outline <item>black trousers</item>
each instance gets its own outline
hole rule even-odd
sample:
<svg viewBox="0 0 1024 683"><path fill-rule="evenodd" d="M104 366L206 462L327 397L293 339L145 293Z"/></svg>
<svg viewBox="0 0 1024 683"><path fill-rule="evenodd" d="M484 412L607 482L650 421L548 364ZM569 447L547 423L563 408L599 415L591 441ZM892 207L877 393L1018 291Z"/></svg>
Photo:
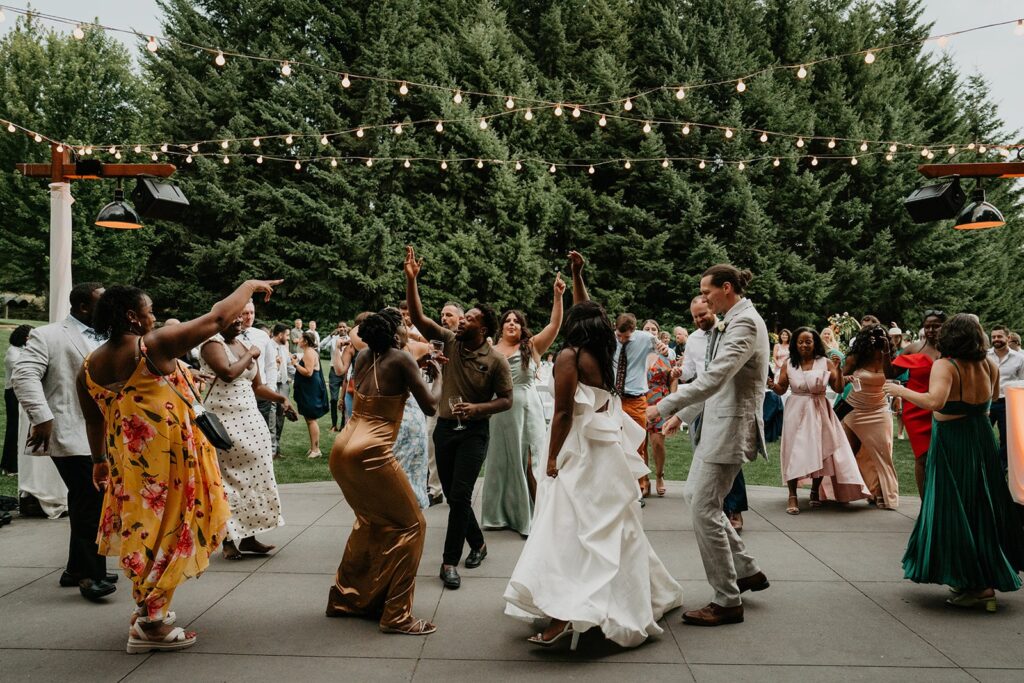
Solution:
<svg viewBox="0 0 1024 683"><path fill-rule="evenodd" d="M999 456L1004 472L1008 467L1007 428L1006 403L1005 398L992 401L990 408L990 421L997 426L999 437Z"/></svg>
<svg viewBox="0 0 1024 683"><path fill-rule="evenodd" d="M18 471L18 453L19 405L13 389L7 388L4 392L4 398L6 414L6 429L4 438L2 459L0 459L0 469L13 474Z"/></svg>
<svg viewBox="0 0 1024 683"><path fill-rule="evenodd" d="M336 374L333 367L329 370L328 379L332 427L339 428L339 413L337 405L346 377ZM346 420L344 411L341 412L341 427L344 427Z"/></svg>
<svg viewBox="0 0 1024 683"><path fill-rule="evenodd" d="M52 457L55 466L68 489L68 513L70 524L70 539L67 572L81 578L102 579L106 574L106 565L105 558L99 554L96 540L102 509L103 493L95 489L92 482L92 473L93 465L89 456Z"/></svg>
<svg viewBox="0 0 1024 683"><path fill-rule="evenodd" d="M456 430L457 420L439 418L433 435L437 468L443 491L449 506L448 524L443 553L443 564L457 565L461 558L464 545L468 542L471 549L480 549L484 544L484 538L472 507L473 490L486 456L489 437L489 420L464 421L465 430Z"/></svg>

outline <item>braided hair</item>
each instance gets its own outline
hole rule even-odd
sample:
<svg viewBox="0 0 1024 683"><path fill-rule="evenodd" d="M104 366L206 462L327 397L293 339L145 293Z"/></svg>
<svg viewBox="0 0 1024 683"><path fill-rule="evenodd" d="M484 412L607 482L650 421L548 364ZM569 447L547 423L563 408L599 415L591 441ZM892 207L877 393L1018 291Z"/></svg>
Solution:
<svg viewBox="0 0 1024 683"><path fill-rule="evenodd" d="M368 316L359 324L359 336L375 354L381 354L397 346L396 336L398 328L402 323L402 315L397 309L387 308Z"/></svg>

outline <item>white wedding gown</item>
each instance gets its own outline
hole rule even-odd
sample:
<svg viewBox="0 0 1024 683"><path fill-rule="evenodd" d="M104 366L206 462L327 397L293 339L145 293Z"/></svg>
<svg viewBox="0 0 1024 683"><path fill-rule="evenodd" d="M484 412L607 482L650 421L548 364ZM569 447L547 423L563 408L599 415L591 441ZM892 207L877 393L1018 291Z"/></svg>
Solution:
<svg viewBox="0 0 1024 683"><path fill-rule="evenodd" d="M603 390L579 383L576 391L573 424L557 459L558 477L547 477L543 464L536 469L538 482L532 530L505 591L506 614L525 620L546 617L572 622L575 631L600 628L605 637L624 647L638 646L649 636L663 633L657 622L666 612L682 604L682 590L658 558L643 531L638 478L650 472L636 452L646 432L622 411L620 399ZM543 457L535 460L546 462L547 445Z"/></svg>

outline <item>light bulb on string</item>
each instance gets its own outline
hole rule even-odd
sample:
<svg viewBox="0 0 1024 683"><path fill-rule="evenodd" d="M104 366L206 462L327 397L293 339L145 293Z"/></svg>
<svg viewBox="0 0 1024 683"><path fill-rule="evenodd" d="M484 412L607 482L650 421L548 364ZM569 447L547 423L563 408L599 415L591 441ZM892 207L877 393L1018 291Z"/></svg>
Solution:
<svg viewBox="0 0 1024 683"><path fill-rule="evenodd" d="M227 140L223 140L221 144L222 149L228 150L229 146L229 141Z"/></svg>
<svg viewBox="0 0 1024 683"><path fill-rule="evenodd" d="M58 144L56 150L58 153L62 153L64 152L64 148L63 144Z"/></svg>
<svg viewBox="0 0 1024 683"><path fill-rule="evenodd" d="M736 88L737 92L742 93L746 91L747 87L744 81L741 79L737 81Z"/></svg>
<svg viewBox="0 0 1024 683"><path fill-rule="evenodd" d="M798 148L802 148L805 146L805 142L803 138L801 137L797 139L796 143L795 143Z"/></svg>
<svg viewBox="0 0 1024 683"><path fill-rule="evenodd" d="M84 39L84 31L81 25L77 25L72 33L73 37L77 40L81 40Z"/></svg>
<svg viewBox="0 0 1024 683"><path fill-rule="evenodd" d="M868 145L866 141L863 141L859 147L860 151L865 153L868 149Z"/></svg>
<svg viewBox="0 0 1024 683"><path fill-rule="evenodd" d="M214 60L215 64L219 67L223 67L226 63L226 59L224 53L218 49L217 54Z"/></svg>
<svg viewBox="0 0 1024 683"><path fill-rule="evenodd" d="M888 161L892 161L893 159L893 154L891 153L887 153L885 156L885 160Z"/></svg>
<svg viewBox="0 0 1024 683"><path fill-rule="evenodd" d="M518 171L522 170L522 164L517 160L515 164L515 170Z"/></svg>
<svg viewBox="0 0 1024 683"><path fill-rule="evenodd" d="M133 149L134 153L136 153L137 154L142 152L142 150L140 145L136 145Z"/></svg>
<svg viewBox="0 0 1024 683"><path fill-rule="evenodd" d="M928 160L932 160L936 157L935 156L934 152L929 151L927 157Z"/></svg>
<svg viewBox="0 0 1024 683"><path fill-rule="evenodd" d="M461 104L463 100L463 96L459 90L455 90L453 97L453 101L457 104Z"/></svg>
<svg viewBox="0 0 1024 683"><path fill-rule="evenodd" d="M116 153L117 149L115 146L112 146L108 148L108 154L112 155Z"/></svg>
<svg viewBox="0 0 1024 683"><path fill-rule="evenodd" d="M262 155L258 155L256 159L256 163L259 164L263 164L263 157Z"/></svg>
<svg viewBox="0 0 1024 683"><path fill-rule="evenodd" d="M409 159L405 159L403 166L407 169L411 167L411 163Z"/></svg>
<svg viewBox="0 0 1024 683"><path fill-rule="evenodd" d="M93 151L93 149L91 145L90 146L86 146L84 150L84 154L88 155L92 155ZM36 137L36 142L41 142L42 140L41 136L37 134Z"/></svg>
<svg viewBox="0 0 1024 683"><path fill-rule="evenodd" d="M836 142L834 138L832 140L831 138L827 144L827 145L829 149L834 149L836 146Z"/></svg>
<svg viewBox="0 0 1024 683"><path fill-rule="evenodd" d="M686 136L690 134L691 130L690 126L688 124L684 124L681 130L682 135Z"/></svg>
<svg viewBox="0 0 1024 683"><path fill-rule="evenodd" d="M332 158L330 162L331 167L333 168L337 168L338 164L337 160L336 158Z"/></svg>
<svg viewBox="0 0 1024 683"><path fill-rule="evenodd" d="M17 130L16 126L12 123L9 123L7 127L8 132L11 133L15 133Z"/></svg>
<svg viewBox="0 0 1024 683"><path fill-rule="evenodd" d="M937 41L938 46L944 48L949 44L949 37L944 35L939 37Z"/></svg>
<svg viewBox="0 0 1024 683"><path fill-rule="evenodd" d="M897 145L894 143L889 145L888 151L894 153L897 151Z"/></svg>
<svg viewBox="0 0 1024 683"><path fill-rule="evenodd" d="M855 166L859 164L857 157L851 157L850 161L850 165Z"/></svg>
<svg viewBox="0 0 1024 683"><path fill-rule="evenodd" d="M292 74L292 69L290 64L286 59L282 64L280 69L281 75L287 77Z"/></svg>
<svg viewBox="0 0 1024 683"><path fill-rule="evenodd" d="M185 159L186 163L190 164L193 162L193 158L191 154L188 154Z"/></svg>
<svg viewBox="0 0 1024 683"><path fill-rule="evenodd" d="M725 138L729 139L733 138L734 134L731 128L725 128L724 134Z"/></svg>
<svg viewBox="0 0 1024 683"><path fill-rule="evenodd" d="M361 138L363 138L365 134L363 128L358 128L355 133L356 137Z"/></svg>
<svg viewBox="0 0 1024 683"><path fill-rule="evenodd" d="M922 148L920 152L921 157L927 157L929 153L929 152L928 148Z"/></svg>
<svg viewBox="0 0 1024 683"><path fill-rule="evenodd" d="M0 9L0 23L4 22L6 19L6 17L2 9Z"/></svg>
<svg viewBox="0 0 1024 683"><path fill-rule="evenodd" d="M444 131L444 127L442 122L438 121L435 127L435 131L438 133L443 133Z"/></svg>
<svg viewBox="0 0 1024 683"><path fill-rule="evenodd" d="M607 120L606 115L602 114L597 124L601 127L605 127L607 124Z"/></svg>
<svg viewBox="0 0 1024 683"><path fill-rule="evenodd" d="M257 148L261 147L261 141L259 137L257 137L252 140L252 145ZM197 150L192 150L195 151Z"/></svg>
<svg viewBox="0 0 1024 683"><path fill-rule="evenodd" d="M286 144L290 145L293 144L294 139L292 135L290 134L286 136L285 140Z"/></svg>
<svg viewBox="0 0 1024 683"><path fill-rule="evenodd" d="M967 147L969 150L973 150L976 148L976 144L973 142L972 142L968 144Z"/></svg>
<svg viewBox="0 0 1024 683"><path fill-rule="evenodd" d="M588 169L588 174L594 175L593 174L595 173L595 167L592 165L590 165Z"/></svg>
<svg viewBox="0 0 1024 683"><path fill-rule="evenodd" d="M196 153L199 151L199 145L196 143L190 147L191 152Z"/></svg>
<svg viewBox="0 0 1024 683"><path fill-rule="evenodd" d="M302 168L301 163L297 160L294 165L294 167L296 171L300 171Z"/></svg>
<svg viewBox="0 0 1024 683"><path fill-rule="evenodd" d="M812 157L811 162L810 162L812 166L816 166L818 165L818 161L817 157Z"/></svg>
<svg viewBox="0 0 1024 683"><path fill-rule="evenodd" d="M484 168L484 163L482 159L478 159L476 166L479 170Z"/></svg>
<svg viewBox="0 0 1024 683"><path fill-rule="evenodd" d="M864 62L869 65L874 63L876 59L875 54L871 51L867 51L864 56Z"/></svg>
<svg viewBox="0 0 1024 683"><path fill-rule="evenodd" d="M164 153L166 153L167 152L169 148L167 143L163 143L160 147L160 151Z"/></svg>
<svg viewBox="0 0 1024 683"><path fill-rule="evenodd" d="M351 85L351 81L348 74L344 74L341 80L341 84L343 88L348 89Z"/></svg>
<svg viewBox="0 0 1024 683"><path fill-rule="evenodd" d="M577 104L572 110L572 114L573 118L579 118L581 114L581 110Z"/></svg>
<svg viewBox="0 0 1024 683"><path fill-rule="evenodd" d="M737 166L738 170L738 171L742 172L744 171L746 167L744 162L740 161Z"/></svg>
<svg viewBox="0 0 1024 683"><path fill-rule="evenodd" d="M326 134L322 135L320 139L320 143L322 146L326 146L329 142L328 138Z"/></svg>
<svg viewBox="0 0 1024 683"><path fill-rule="evenodd" d="M481 118L478 125L479 125L480 130L485 130L488 128L488 124L486 119L485 118Z"/></svg>
<svg viewBox="0 0 1024 683"><path fill-rule="evenodd" d="M680 100L684 99L686 95L685 90L681 85L676 91L675 94L676 100Z"/></svg>
<svg viewBox="0 0 1024 683"><path fill-rule="evenodd" d="M448 165L446 161L442 160L440 167L443 171L448 169Z"/></svg>
<svg viewBox="0 0 1024 683"><path fill-rule="evenodd" d="M394 126L393 130L394 134L399 135L403 134L403 128L401 123L399 123Z"/></svg>
<svg viewBox="0 0 1024 683"><path fill-rule="evenodd" d="M805 66L801 65L797 70L796 75L798 79L805 79L808 74L808 72Z"/></svg>
<svg viewBox="0 0 1024 683"><path fill-rule="evenodd" d="M156 53L159 48L157 40L154 36L149 36L146 47L150 53Z"/></svg>
<svg viewBox="0 0 1024 683"><path fill-rule="evenodd" d="M226 154L223 158L223 164L227 165L230 164L230 159Z"/></svg>
<svg viewBox="0 0 1024 683"><path fill-rule="evenodd" d="M632 167L632 166L631 162L627 159L624 164L624 168L629 171Z"/></svg>
<svg viewBox="0 0 1024 683"><path fill-rule="evenodd" d="M550 171L548 172L552 174L556 173L556 166L553 164L551 164L548 170Z"/></svg>
<svg viewBox="0 0 1024 683"><path fill-rule="evenodd" d="M984 145L980 145L978 148L978 152L981 154L985 154L987 151L987 147Z"/></svg>
<svg viewBox="0 0 1024 683"><path fill-rule="evenodd" d="M645 134L649 134L652 130L652 128L650 122L645 122L645 123L642 130Z"/></svg>
<svg viewBox="0 0 1024 683"><path fill-rule="evenodd" d="M553 111L554 115L558 117L562 116L563 111L561 105L562 104L556 104L556 105Z"/></svg>
<svg viewBox="0 0 1024 683"><path fill-rule="evenodd" d="M38 143L42 142L43 140L42 136L38 133L36 133L34 137L34 141Z"/></svg>
<svg viewBox="0 0 1024 683"><path fill-rule="evenodd" d="M781 163L779 158L775 158L773 161L773 166L775 167L779 167Z"/></svg>
<svg viewBox="0 0 1024 683"><path fill-rule="evenodd" d="M626 98L626 99L623 103L623 109L627 111L631 111L633 107L633 106L632 102L630 98Z"/></svg>
<svg viewBox="0 0 1024 683"><path fill-rule="evenodd" d="M704 160L701 160L698 165L698 168L702 170L706 168L706 164Z"/></svg>
<svg viewBox="0 0 1024 683"><path fill-rule="evenodd" d="M1020 36L1024 36L1024 19L1018 19L1015 26L1014 31L1015 35Z"/></svg>
<svg viewBox="0 0 1024 683"><path fill-rule="evenodd" d="M407 83L403 81L400 85L399 88L399 93L404 96L408 94L409 90Z"/></svg>
<svg viewBox="0 0 1024 683"><path fill-rule="evenodd" d="M950 146L947 150L947 154L951 156L955 154L956 150L955 146Z"/></svg>
<svg viewBox="0 0 1024 683"><path fill-rule="evenodd" d="M512 97L508 97L505 103L505 108L509 110L513 109L515 107L515 103Z"/></svg>
<svg viewBox="0 0 1024 683"><path fill-rule="evenodd" d="M155 152L151 154L151 159L152 161L156 161L158 160L158 156Z"/></svg>
<svg viewBox="0 0 1024 683"><path fill-rule="evenodd" d="M766 133L762 132L759 138L760 143L765 143L768 141L768 137Z"/></svg>
<svg viewBox="0 0 1024 683"><path fill-rule="evenodd" d="M524 117L527 121L531 121L534 117L534 116L531 109L529 108L528 107L524 113Z"/></svg>
<svg viewBox="0 0 1024 683"><path fill-rule="evenodd" d="M366 166L368 167L372 167L373 165L373 160L372 158L368 158L365 163Z"/></svg>

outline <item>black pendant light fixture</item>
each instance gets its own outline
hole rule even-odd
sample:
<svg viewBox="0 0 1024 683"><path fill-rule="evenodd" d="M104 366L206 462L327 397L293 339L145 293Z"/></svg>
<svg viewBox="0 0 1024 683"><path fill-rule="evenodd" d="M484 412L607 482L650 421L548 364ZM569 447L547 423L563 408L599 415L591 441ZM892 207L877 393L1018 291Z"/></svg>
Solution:
<svg viewBox="0 0 1024 683"><path fill-rule="evenodd" d="M970 202L960 211L954 228L958 230L972 230L996 228L1005 225L1005 218L999 210L985 199L985 194L979 178L978 184L972 193Z"/></svg>
<svg viewBox="0 0 1024 683"><path fill-rule="evenodd" d="M143 227L139 216L130 203L126 202L121 180L119 178L113 201L102 208L96 219L95 224L102 227L117 229L139 229Z"/></svg>

